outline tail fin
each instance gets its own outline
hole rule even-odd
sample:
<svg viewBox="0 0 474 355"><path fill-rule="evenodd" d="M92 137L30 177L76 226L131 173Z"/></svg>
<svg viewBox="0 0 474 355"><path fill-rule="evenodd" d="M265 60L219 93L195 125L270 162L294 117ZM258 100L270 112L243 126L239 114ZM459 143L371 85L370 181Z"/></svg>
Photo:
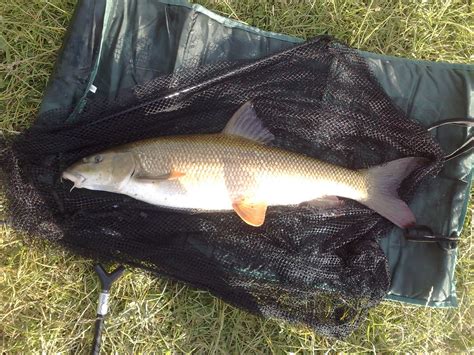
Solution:
<svg viewBox="0 0 474 355"><path fill-rule="evenodd" d="M372 209L398 226L402 228L406 228L415 224L415 216L405 202L400 199L397 191L402 181L412 172L417 168L427 163L427 158L408 157L392 161L385 164L370 168L365 171L368 185L368 195L367 199L360 202Z"/></svg>

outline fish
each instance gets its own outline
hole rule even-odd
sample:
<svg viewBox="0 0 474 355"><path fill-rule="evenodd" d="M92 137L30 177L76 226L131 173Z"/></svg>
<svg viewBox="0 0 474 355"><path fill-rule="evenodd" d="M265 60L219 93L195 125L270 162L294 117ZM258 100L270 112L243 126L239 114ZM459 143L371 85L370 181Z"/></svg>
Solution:
<svg viewBox="0 0 474 355"><path fill-rule="evenodd" d="M249 101L242 105L230 119L222 132L205 134L166 136L142 140L111 148L84 158L73 164L62 172L62 178L72 181L74 188L82 188L123 194L150 204L166 208L207 212L234 211L248 225L259 227L264 224L268 206L297 206L304 203L325 208L336 208L342 204L345 198L355 200L371 209L401 228L406 228L415 224L415 216L408 206L398 195L397 191L402 181L416 169L427 162L427 158L415 157L405 157L365 169L353 170L316 159L307 155L276 147L271 144L275 137L257 116L253 103Z"/></svg>

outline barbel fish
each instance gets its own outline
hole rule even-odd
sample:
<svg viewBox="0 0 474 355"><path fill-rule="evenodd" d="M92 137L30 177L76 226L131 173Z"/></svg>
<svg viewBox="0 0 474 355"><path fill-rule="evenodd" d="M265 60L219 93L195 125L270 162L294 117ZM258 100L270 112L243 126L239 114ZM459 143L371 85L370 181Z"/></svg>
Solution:
<svg viewBox="0 0 474 355"><path fill-rule="evenodd" d="M151 204L170 208L209 211L219 211L234 210L248 225L261 226L264 222L268 206L297 205L306 202L329 206L336 206L341 203L340 197L356 200L383 216L399 227L404 228L414 224L416 219L407 204L399 198L397 190L401 182L416 168L426 163L425 158L407 157L366 169L352 170L269 145L274 137L258 118L251 102L247 102L232 116L222 133L162 137L143 140L112 148L78 161L63 172L62 177L73 182L75 188L82 188L120 193Z"/></svg>

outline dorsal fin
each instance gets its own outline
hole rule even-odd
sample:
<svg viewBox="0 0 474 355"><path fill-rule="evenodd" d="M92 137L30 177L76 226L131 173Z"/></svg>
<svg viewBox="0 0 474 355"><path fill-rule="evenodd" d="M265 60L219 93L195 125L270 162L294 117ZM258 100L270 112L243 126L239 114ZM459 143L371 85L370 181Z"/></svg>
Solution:
<svg viewBox="0 0 474 355"><path fill-rule="evenodd" d="M235 135L262 143L270 143L274 138L273 134L263 126L263 124L257 116L251 101L248 101L239 108L234 114L222 132L224 134Z"/></svg>

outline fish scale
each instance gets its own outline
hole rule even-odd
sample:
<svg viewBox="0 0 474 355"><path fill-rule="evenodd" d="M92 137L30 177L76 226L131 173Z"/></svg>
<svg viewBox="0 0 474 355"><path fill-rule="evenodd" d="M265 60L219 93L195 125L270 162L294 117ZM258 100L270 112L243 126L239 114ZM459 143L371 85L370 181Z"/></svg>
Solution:
<svg viewBox="0 0 474 355"><path fill-rule="evenodd" d="M209 204L210 210L232 209L232 200L240 196L269 205L281 205L296 204L328 195L336 195L356 199L362 198L367 192L365 177L359 172L339 167L299 154L262 144L243 138L219 134L167 137L143 141L139 144L133 144L122 148L132 152L138 160L139 168L137 172L140 176L162 176L172 171L179 171L185 175L177 181L158 182L155 196L162 193L167 195L188 193L188 205L174 206L180 208L202 208L202 203L192 197L208 194L211 200L216 187L225 184L230 199L222 206L222 198L216 199L215 205Z"/></svg>

